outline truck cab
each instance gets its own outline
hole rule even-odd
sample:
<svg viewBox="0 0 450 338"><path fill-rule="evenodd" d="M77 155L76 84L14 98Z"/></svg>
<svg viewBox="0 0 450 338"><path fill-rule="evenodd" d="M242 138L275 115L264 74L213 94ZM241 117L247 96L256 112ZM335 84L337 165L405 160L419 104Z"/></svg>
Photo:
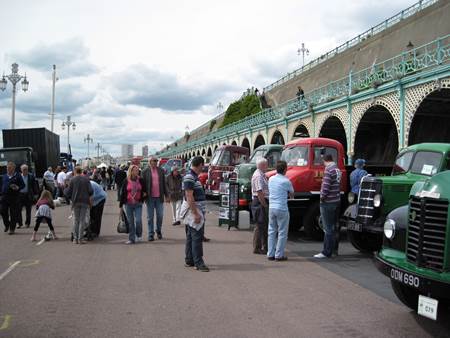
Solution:
<svg viewBox="0 0 450 338"><path fill-rule="evenodd" d="M449 211L450 191L450 171L447 170L423 180L416 181L409 194L409 203L405 206L397 208L387 215L383 228L384 235L382 248L376 256L375 264L380 271L390 278L392 287L400 301L423 316L437 320L438 309L450 305L450 215Z"/></svg>
<svg viewBox="0 0 450 338"><path fill-rule="evenodd" d="M233 172L236 166L247 162L249 155L249 149L245 147L228 145L224 145L216 149L213 155L208 171L208 179L206 183L206 195L218 196L220 184L222 182L224 173L225 174L231 175Z"/></svg>
<svg viewBox="0 0 450 338"><path fill-rule="evenodd" d="M303 227L308 236L313 238L320 239L323 237L323 232L320 222L320 190L325 167L323 163L323 156L326 154L331 154L335 162L342 173L341 186L341 195L343 195L348 191L346 169L344 163L345 153L342 144L335 140L326 138L302 138L290 142L285 145L280 159L286 161L288 166L286 176L291 182L294 188L294 199L289 200L289 207L291 215L291 222L297 222L291 225L297 228ZM275 170L267 173L268 178L275 175Z"/></svg>
<svg viewBox="0 0 450 338"><path fill-rule="evenodd" d="M29 171L35 174L35 164L33 150L31 147L13 147L11 148L6 148L0 149L0 175L6 174L6 167L8 162L13 162L16 166L16 171L20 171L20 166L25 163L29 167Z"/></svg>
<svg viewBox="0 0 450 338"><path fill-rule="evenodd" d="M381 177L365 176L361 182L359 196L349 196L349 202L353 202L344 213L344 218L347 225L348 238L355 248L363 252L369 252L378 251L382 246L383 226L387 214L394 209L407 203L411 187L418 181L422 181L438 173L449 169L450 144L440 143L423 143L410 146L399 153L396 159L391 176Z"/></svg>
<svg viewBox="0 0 450 338"><path fill-rule="evenodd" d="M236 174L237 180L239 184L239 207L243 209L248 209L251 203L252 199L251 182L252 176L256 169L256 164L259 159L264 158L268 159L268 166L269 170L273 170L275 168L277 161L281 158L281 154L283 149L283 145L268 144L270 145L262 145L255 149L252 154L248 163L241 164L235 167L234 173Z"/></svg>

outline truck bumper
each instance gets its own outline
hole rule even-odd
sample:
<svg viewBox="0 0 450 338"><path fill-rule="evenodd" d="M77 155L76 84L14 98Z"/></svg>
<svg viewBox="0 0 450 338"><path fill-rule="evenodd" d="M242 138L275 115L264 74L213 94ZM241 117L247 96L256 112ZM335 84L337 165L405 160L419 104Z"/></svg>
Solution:
<svg viewBox="0 0 450 338"><path fill-rule="evenodd" d="M388 261L377 254L374 261L375 265L379 271L390 278L390 279L417 290L422 294L426 296L430 296L434 298L450 300L450 279L446 281L434 279L409 269L406 269Z"/></svg>

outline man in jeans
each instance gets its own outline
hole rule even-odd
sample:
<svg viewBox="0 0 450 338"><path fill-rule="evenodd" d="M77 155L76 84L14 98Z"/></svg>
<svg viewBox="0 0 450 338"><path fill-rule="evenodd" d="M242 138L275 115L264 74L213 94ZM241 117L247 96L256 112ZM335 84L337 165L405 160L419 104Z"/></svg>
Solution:
<svg viewBox="0 0 450 338"><path fill-rule="evenodd" d="M74 171L75 177L71 179L69 186L65 192L68 197L72 200L74 219L73 235L75 244L83 244L82 237L84 231L87 227L86 221L89 208L92 204L93 189L89 180L86 176L82 175L82 168L78 166Z"/></svg>
<svg viewBox="0 0 450 338"><path fill-rule="evenodd" d="M203 240L204 232L206 207L205 203L206 197L202 185L197 177L201 172L204 164L204 160L202 156L198 156L193 158L190 171L185 176L183 180L183 186L185 193L185 201L181 210L181 214L186 224L186 227L185 267L195 267L196 270L208 273L209 269L205 264L203 260Z"/></svg>
<svg viewBox="0 0 450 338"><path fill-rule="evenodd" d="M156 157L151 157L149 160L149 167L143 171L142 176L146 190L148 194L148 197L146 201L147 205L148 236L148 241L154 241L154 214L156 210L156 232L158 239L162 239L162 227L164 206L164 202L166 191L165 177L162 169L157 166L158 161Z"/></svg>
<svg viewBox="0 0 450 338"><path fill-rule="evenodd" d="M323 251L313 256L316 258L330 258L336 245L336 229L338 225L340 202L340 192L341 172L334 161L331 154L326 154L324 157L324 162L325 168L320 195L320 212L325 231Z"/></svg>
<svg viewBox="0 0 450 338"><path fill-rule="evenodd" d="M256 161L257 169L254 173L251 180L252 198L252 203L251 207L256 223L253 239L253 254L267 254L267 242L268 238L267 234L268 220L268 210L269 204L268 200L269 196L268 181L265 175L268 167L267 159L263 158Z"/></svg>
<svg viewBox="0 0 450 338"><path fill-rule="evenodd" d="M269 218L268 241L268 250L267 254L268 260L285 261L287 258L284 252L287 239L290 218L287 201L289 197L293 197L294 190L292 184L289 179L285 177L287 169L287 163L284 161L278 161L276 167L277 174L269 179L268 188L269 186Z"/></svg>

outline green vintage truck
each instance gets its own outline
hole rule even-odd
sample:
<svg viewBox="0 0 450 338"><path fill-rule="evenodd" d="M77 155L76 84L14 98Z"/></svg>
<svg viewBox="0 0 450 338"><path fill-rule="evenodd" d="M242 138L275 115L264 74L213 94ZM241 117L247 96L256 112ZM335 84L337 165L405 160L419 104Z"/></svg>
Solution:
<svg viewBox="0 0 450 338"><path fill-rule="evenodd" d="M450 171L444 171L424 181L417 181L411 190L408 205L395 209L387 216L384 226L384 237L382 250L377 254L375 262L378 269L390 278L393 290L399 299L407 306L416 311L421 315L436 320L439 309L448 308L450 304L450 212L449 208L450 192Z"/></svg>
<svg viewBox="0 0 450 338"><path fill-rule="evenodd" d="M268 161L269 170L274 169L277 162L281 157L281 153L283 149L283 145L268 144L270 145L262 145L255 149L252 154L248 163L242 164L236 166L234 172L237 176L237 181L239 184L240 191L239 196L239 205L240 209L249 209L251 204L252 199L251 186L251 180L252 176L256 169L256 162L262 158L266 158Z"/></svg>
<svg viewBox="0 0 450 338"><path fill-rule="evenodd" d="M424 180L440 172L450 169L449 157L450 151L450 144L444 143L423 143L410 146L400 152L396 159L391 176L381 177L365 176L361 182L359 196L348 195L350 205L343 214L342 221L346 223L348 238L355 248L364 252L378 251L381 247L383 238L383 227L386 215L391 211L407 203L410 191L414 183Z"/></svg>

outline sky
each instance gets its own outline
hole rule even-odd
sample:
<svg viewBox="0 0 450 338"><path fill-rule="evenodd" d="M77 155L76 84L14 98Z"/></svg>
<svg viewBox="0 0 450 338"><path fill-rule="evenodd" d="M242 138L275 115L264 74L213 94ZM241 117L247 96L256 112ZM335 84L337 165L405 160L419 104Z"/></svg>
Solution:
<svg viewBox="0 0 450 338"><path fill-rule="evenodd" d="M190 0L140 0L116 1L85 0L69 1L0 0L0 71L10 75L12 62L18 62L20 75L26 74L30 83L28 92L18 91L16 107L16 128L50 127L52 64L57 66L55 132L60 134L61 151L67 150L67 132L61 129L61 124L69 115L77 125L70 135L70 142L75 159L87 156L87 145L84 141L89 133L94 143L90 148L91 155L95 144L100 143L105 150L114 155L120 155L120 144L133 144L135 155L141 155L142 145L148 145L151 151L157 150L183 135L187 126L193 130L219 113L217 106L220 101L225 109L247 89L253 86L261 89L302 65L297 50L303 42L310 52L305 61L309 61L413 4L414 0L313 0L285 0L281 1L251 0L242 1ZM11 83L0 94L0 129L11 128Z"/></svg>

